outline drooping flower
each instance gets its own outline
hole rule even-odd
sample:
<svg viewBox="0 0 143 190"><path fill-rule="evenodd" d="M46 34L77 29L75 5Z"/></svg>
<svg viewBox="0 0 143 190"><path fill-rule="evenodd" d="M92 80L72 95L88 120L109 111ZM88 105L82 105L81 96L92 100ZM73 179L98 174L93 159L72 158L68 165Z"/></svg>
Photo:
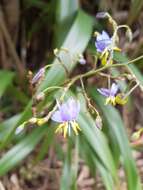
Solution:
<svg viewBox="0 0 143 190"><path fill-rule="evenodd" d="M34 85L34 84L38 83L41 78L44 77L45 72L45 68L44 67L42 68L36 73L32 79L31 83Z"/></svg>
<svg viewBox="0 0 143 190"><path fill-rule="evenodd" d="M97 33L97 35L96 39L95 44L97 51L100 55L100 57L99 57L101 61L102 65L108 64L106 63L112 64L113 60L113 52L114 50L119 51L121 50L118 48L113 40L113 38L109 36L107 32L103 31L102 32L101 34Z"/></svg>
<svg viewBox="0 0 143 190"><path fill-rule="evenodd" d="M102 53L112 42L112 40L107 33L108 32L102 31L102 33L97 35L97 37L95 43L96 48L99 53Z"/></svg>
<svg viewBox="0 0 143 190"><path fill-rule="evenodd" d="M109 103L113 105L116 105L117 101L116 103L116 98L117 92L119 88L117 84L113 83L110 89L104 88L97 89L100 94L106 97L106 103L104 104L109 104Z"/></svg>
<svg viewBox="0 0 143 190"><path fill-rule="evenodd" d="M72 98L71 98L67 100L68 101L60 105L58 102L58 110L54 112L54 113L51 118L54 121L60 123L58 127L55 132L57 133L58 132L63 133L64 137L71 134L71 129L73 130L76 135L78 135L78 131L82 131L81 130L77 122L76 121L80 110L80 106L79 102L75 100Z"/></svg>

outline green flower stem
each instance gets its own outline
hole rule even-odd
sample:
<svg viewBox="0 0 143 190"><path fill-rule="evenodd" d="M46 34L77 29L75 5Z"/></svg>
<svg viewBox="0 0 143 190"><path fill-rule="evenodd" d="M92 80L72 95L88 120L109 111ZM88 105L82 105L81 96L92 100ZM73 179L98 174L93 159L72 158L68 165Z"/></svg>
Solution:
<svg viewBox="0 0 143 190"><path fill-rule="evenodd" d="M130 89L130 91L125 94L123 98L124 99L126 99L135 89L139 86L138 82L134 87Z"/></svg>
<svg viewBox="0 0 143 190"><path fill-rule="evenodd" d="M96 70L92 70L86 73L82 74L79 75L74 77L75 78L70 79L71 83L70 81L71 85L81 78L86 78L94 75L109 68L113 67L117 67L128 66L128 65L137 61L141 59L143 59L143 55L140 56L130 61L122 63L115 64L105 65L105 66L100 68Z"/></svg>
<svg viewBox="0 0 143 190"><path fill-rule="evenodd" d="M78 75L70 79L67 83L66 87L64 87L64 89L63 93L60 98L60 101L63 101L64 97L66 93L70 88L76 81L81 79L84 78L90 77L96 74L109 68L113 67L128 66L128 65L137 61L141 59L143 59L143 55L140 56L130 61L122 63L106 65L105 66L100 68L96 70L92 70L86 73ZM57 103L53 108L48 114L48 115L43 118L40 118L41 122L42 120L42 125L48 122L52 115L56 110L58 106L57 107ZM58 86L56 87L61 88L63 87L59 87ZM136 83L139 85L139 82ZM52 86L51 89L53 88ZM41 123L40 124L41 126Z"/></svg>
<svg viewBox="0 0 143 190"><path fill-rule="evenodd" d="M53 86L49 87L43 90L42 92L44 93L50 90L57 89L62 89L64 87L56 86Z"/></svg>

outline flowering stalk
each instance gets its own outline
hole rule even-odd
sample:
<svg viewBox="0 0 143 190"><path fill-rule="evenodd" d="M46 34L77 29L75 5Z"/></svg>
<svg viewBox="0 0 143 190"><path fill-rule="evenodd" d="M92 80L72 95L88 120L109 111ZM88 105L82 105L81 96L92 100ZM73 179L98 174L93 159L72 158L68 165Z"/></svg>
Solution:
<svg viewBox="0 0 143 190"><path fill-rule="evenodd" d="M62 132L65 138L69 134L72 128L77 136L79 130L81 130L76 121L79 113L79 105L75 100L71 99L64 103L64 99L66 93L74 83L78 80L80 80L84 95L88 105L91 110L97 114L97 122L100 126L102 121L97 110L91 105L90 100L87 95L85 91L82 79L87 78L93 76L97 74L102 74L102 70L103 71L112 67L120 67L126 66L129 70L128 65L143 58L143 55L135 59L128 62L122 63L113 64L113 51L118 49L116 45L118 36L117 33L119 28L127 28L128 36L131 37L131 32L128 26L124 25L117 25L117 24L108 13L97 14L99 18L103 18L107 17L112 25L113 27L113 34L111 38L104 30L101 34L98 34L96 40L95 45L100 56L101 61L103 66L98 69L93 69L85 73L76 76L67 80L63 85L67 85L64 87L56 86L52 86L47 88L42 91L40 95L42 95L49 90L54 89L63 89L63 92L58 102L63 102L62 104L57 103L54 107L48 114L48 115L42 118L35 118L34 122L40 126L49 121L50 118L55 121L60 123L59 127L57 128L56 132ZM117 103L121 104L125 103L126 97L137 87L133 87L124 97L123 95L118 93L118 87L114 82L111 87L107 89L103 88L97 90L103 95L106 96L106 103L110 103L114 105ZM54 65L47 65L40 69L32 79L32 84L39 84L39 82L45 73L45 69L46 69ZM64 51L69 54L69 51L62 48L60 49L54 49L54 53L60 64L65 70L68 77L69 72L65 65L62 61L59 55L59 51ZM82 64L86 64L86 61L82 55L80 55L77 60ZM30 123L30 119L28 122L24 122L24 126ZM137 85L141 85L136 78ZM111 76L107 76L110 81Z"/></svg>

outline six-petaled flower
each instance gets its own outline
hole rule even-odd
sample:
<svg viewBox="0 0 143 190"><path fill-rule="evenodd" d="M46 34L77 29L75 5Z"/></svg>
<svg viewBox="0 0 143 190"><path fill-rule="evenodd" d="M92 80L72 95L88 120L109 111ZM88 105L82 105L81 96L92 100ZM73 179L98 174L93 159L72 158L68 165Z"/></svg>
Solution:
<svg viewBox="0 0 143 190"><path fill-rule="evenodd" d="M73 130L76 135L78 135L78 131L82 131L81 130L77 122L76 121L80 111L80 106L79 102L75 100L72 98L71 98L67 100L68 101L60 105L58 102L58 110L54 112L54 113L51 118L54 121L60 123L58 127L55 132L57 133L58 132L63 133L64 137L66 137L68 133L69 137L71 133L71 129Z"/></svg>
<svg viewBox="0 0 143 190"><path fill-rule="evenodd" d="M116 98L117 92L119 88L117 84L113 83L111 87L112 88L106 89L108 88L103 88L97 89L100 94L106 97L106 104L111 103L109 104L116 105L117 101L116 103Z"/></svg>
<svg viewBox="0 0 143 190"><path fill-rule="evenodd" d="M113 52L114 50L119 51L121 50L116 46L116 45L112 37L109 36L107 32L103 31L102 32L101 34L97 33L97 35L95 43L96 48L98 53L100 53L100 58L102 65L105 65L107 63L112 64L113 60Z"/></svg>

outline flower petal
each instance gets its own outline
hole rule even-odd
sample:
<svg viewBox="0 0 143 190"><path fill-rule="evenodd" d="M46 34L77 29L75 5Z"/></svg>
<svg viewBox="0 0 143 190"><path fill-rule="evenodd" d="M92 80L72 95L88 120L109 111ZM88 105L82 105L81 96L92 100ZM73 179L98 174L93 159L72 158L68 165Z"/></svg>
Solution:
<svg viewBox="0 0 143 190"><path fill-rule="evenodd" d="M98 52L103 52L107 46L108 47L112 42L112 41L107 32L103 31L102 32L102 33L98 35L97 36L95 44L96 48Z"/></svg>
<svg viewBox="0 0 143 190"><path fill-rule="evenodd" d="M103 52L107 46L108 47L111 43L111 40L109 39L105 40L96 41L95 44L96 48L98 52Z"/></svg>
<svg viewBox="0 0 143 190"><path fill-rule="evenodd" d="M45 68L44 67L42 68L36 73L32 79L31 83L33 84L37 83L40 79L40 78L44 76L45 72Z"/></svg>
<svg viewBox="0 0 143 190"><path fill-rule="evenodd" d="M60 107L60 110L59 110L61 114L62 120L66 122L66 121L70 121L71 120L70 109L68 105L68 100L65 104L64 102Z"/></svg>
<svg viewBox="0 0 143 190"><path fill-rule="evenodd" d="M110 94L111 96L115 96L119 88L117 84L115 83L113 83L111 87Z"/></svg>
<svg viewBox="0 0 143 190"><path fill-rule="evenodd" d="M76 120L80 110L80 106L79 102L73 99L69 99L68 105L70 110L70 111L71 120Z"/></svg>
<svg viewBox="0 0 143 190"><path fill-rule="evenodd" d="M51 118L53 121L60 122L58 123L64 122L61 116L61 112L59 111L55 111Z"/></svg>
<svg viewBox="0 0 143 190"><path fill-rule="evenodd" d="M106 97L109 97L110 95L110 90L106 88L101 88L96 90L102 95Z"/></svg>
<svg viewBox="0 0 143 190"><path fill-rule="evenodd" d="M110 38L107 32L103 30L102 33L102 40L110 40Z"/></svg>
<svg viewBox="0 0 143 190"><path fill-rule="evenodd" d="M52 119L53 120L59 122L64 122L69 121L76 120L77 117L80 110L80 107L79 102L78 102L75 100L71 98L69 99L68 100L68 101L60 105L58 105L59 111L57 111L53 114Z"/></svg>
<svg viewBox="0 0 143 190"><path fill-rule="evenodd" d="M85 65L86 64L86 60L84 58L80 58L79 61L79 62L81 65Z"/></svg>
<svg viewBox="0 0 143 190"><path fill-rule="evenodd" d="M110 38L107 32L103 30L101 34L97 35L96 41L109 40L110 40Z"/></svg>

